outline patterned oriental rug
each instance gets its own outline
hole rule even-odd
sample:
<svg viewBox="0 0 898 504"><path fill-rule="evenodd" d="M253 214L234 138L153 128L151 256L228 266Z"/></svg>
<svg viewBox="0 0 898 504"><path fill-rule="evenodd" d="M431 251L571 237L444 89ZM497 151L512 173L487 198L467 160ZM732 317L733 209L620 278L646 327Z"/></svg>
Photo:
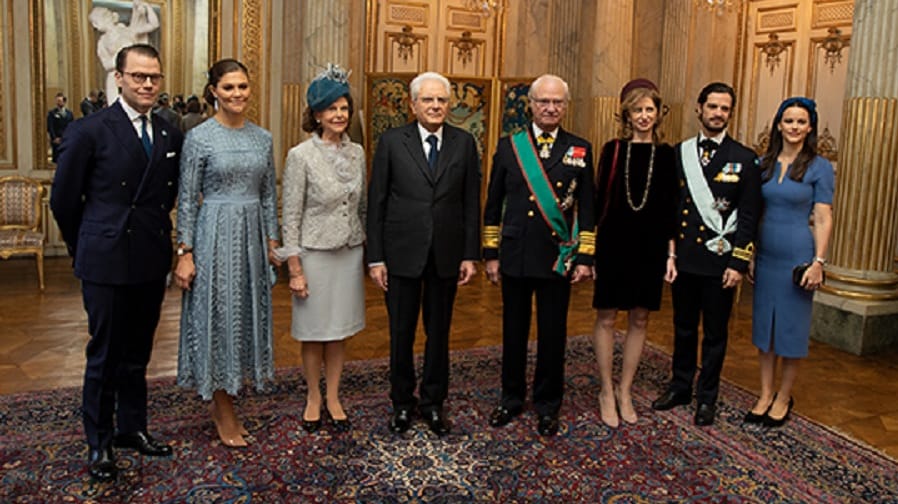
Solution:
<svg viewBox="0 0 898 504"><path fill-rule="evenodd" d="M559 436L544 439L535 433L536 418L530 410L504 429L489 428L487 419L499 396L500 349L486 348L454 352L448 411L453 433L440 440L419 421L404 437L388 432L387 361L381 360L348 363L345 375L344 402L355 427L343 435L326 427L312 435L300 430L304 384L297 369L282 370L266 394L248 394L238 402L252 436L248 449L230 449L219 444L204 404L189 391L178 389L170 378L151 382L152 431L173 444L176 456L169 459L143 457L129 450L117 450L119 477L115 484L92 484L85 471L86 448L82 441L78 389L68 389L0 397L0 502L120 502L143 503L230 502L586 502L591 503L686 502L821 503L898 502L898 462L798 415L779 430L743 425L740 419L753 396L729 383L723 383L719 417L713 428L694 428L691 407L655 414L649 405L667 381L670 358L648 346L635 386L639 424L611 430L599 422L593 352L586 336L570 338L567 363L568 384Z"/></svg>

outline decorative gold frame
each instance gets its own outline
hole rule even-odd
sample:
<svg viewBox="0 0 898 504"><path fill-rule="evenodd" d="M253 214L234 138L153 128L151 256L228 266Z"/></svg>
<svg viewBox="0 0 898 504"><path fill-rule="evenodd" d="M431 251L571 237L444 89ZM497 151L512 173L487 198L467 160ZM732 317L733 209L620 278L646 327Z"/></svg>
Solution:
<svg viewBox="0 0 898 504"><path fill-rule="evenodd" d="M15 40L14 36L15 30L11 29L13 20L13 3L8 1L6 14L0 19L0 26L6 35L6 44L0 39L0 81L0 120L0 174L5 170L15 170L17 163L17 129L9 126L15 122L16 112L15 71ZM9 131L10 145L6 144L7 136L6 131ZM8 113L4 115L3 111L8 107ZM8 50L3 50L5 45Z"/></svg>

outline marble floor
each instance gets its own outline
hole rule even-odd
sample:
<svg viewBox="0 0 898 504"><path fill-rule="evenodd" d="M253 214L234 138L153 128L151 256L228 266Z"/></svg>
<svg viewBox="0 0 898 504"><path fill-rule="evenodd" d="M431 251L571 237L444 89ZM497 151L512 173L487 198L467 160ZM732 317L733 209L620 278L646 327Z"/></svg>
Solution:
<svg viewBox="0 0 898 504"><path fill-rule="evenodd" d="M0 394L5 394L81 385L84 361L83 352L88 337L78 281L72 276L70 258L48 258L45 265L46 291L39 292L33 259L12 259L0 263ZM812 341L809 358L803 361L795 391L796 412L871 445L894 458L898 458L898 350L868 357L858 357ZM459 290L453 321L452 348L459 349L500 344L501 305L499 291L479 275L474 283ZM728 353L723 373L724 378L746 389L756 391L758 387L756 350L750 343L751 291L747 286L734 312ZM368 281L367 328L347 343L348 359L365 359L387 356L389 349L388 325L382 297ZM179 291L171 287L166 297L149 372L150 377L172 376L176 371L180 301ZM300 362L300 345L289 337L290 295L282 281L274 291L275 357L277 367L299 366ZM575 286L569 318L569 334L583 334L591 331L594 315L591 305L592 285ZM666 292L661 311L652 316L649 329L651 343L670 354L673 336L669 296ZM423 338L418 339L416 351L423 351ZM619 328L624 326L624 314L618 320Z"/></svg>

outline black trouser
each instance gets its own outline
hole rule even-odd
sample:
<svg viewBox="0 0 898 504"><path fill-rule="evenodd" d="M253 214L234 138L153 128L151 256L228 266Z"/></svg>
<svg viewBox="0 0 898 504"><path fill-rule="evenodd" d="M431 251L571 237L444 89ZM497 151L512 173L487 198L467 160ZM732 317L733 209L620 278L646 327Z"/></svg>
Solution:
<svg viewBox="0 0 898 504"><path fill-rule="evenodd" d="M416 403L414 392L416 384L413 349L419 310L423 311L423 322L426 338L419 408L424 413L435 410L440 410L448 394L449 374L449 334L454 300L457 289L457 277L443 278L437 277L431 254L422 276L415 278L404 277L388 274L388 289L385 296L390 328L390 376L391 388L390 397L395 409L413 409Z"/></svg>
<svg viewBox="0 0 898 504"><path fill-rule="evenodd" d="M110 445L114 432L129 433L147 429L147 395L146 372L153 345L153 338L159 319L165 288L165 277L156 281L140 284L119 286L82 282L82 293L91 337L86 348L86 363L83 387L83 416L85 432L89 446L97 450Z"/></svg>
<svg viewBox="0 0 898 504"><path fill-rule="evenodd" d="M534 408L539 415L557 415L563 399L567 316L571 287L569 280L560 276L556 279L530 278L519 278L502 275L503 319L502 406L510 410L521 410L526 394L526 374L527 346L530 327L532 299L535 292L537 315L537 357L533 388L533 398Z"/></svg>
<svg viewBox="0 0 898 504"><path fill-rule="evenodd" d="M700 316L703 330L701 370L697 382L696 399L699 404L715 404L718 396L719 382L726 351L728 336L728 323L733 304L734 288L722 288L722 276L706 276L680 272L672 286L672 293L675 333L673 360L673 376L670 387L674 391L691 394L697 362L698 330Z"/></svg>

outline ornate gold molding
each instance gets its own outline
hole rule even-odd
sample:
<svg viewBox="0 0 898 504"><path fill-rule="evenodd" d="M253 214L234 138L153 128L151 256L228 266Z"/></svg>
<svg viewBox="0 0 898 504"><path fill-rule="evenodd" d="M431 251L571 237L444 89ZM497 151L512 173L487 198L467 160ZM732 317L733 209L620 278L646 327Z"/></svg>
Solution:
<svg viewBox="0 0 898 504"><path fill-rule="evenodd" d="M45 133L47 128L44 106L45 70L44 42L43 31L44 7L42 1L34 0L30 2L29 21L32 67L32 108L34 131L32 140L33 154L33 170L44 170L49 168L47 152L47 142Z"/></svg>
<svg viewBox="0 0 898 504"><path fill-rule="evenodd" d="M221 59L221 34L222 12L222 0L210 0L209 11L209 34L208 38L210 63Z"/></svg>
<svg viewBox="0 0 898 504"><path fill-rule="evenodd" d="M8 46L10 56L14 54L14 40L13 35L16 31L12 29L12 2L7 2L7 10L5 15L0 16L0 32L7 34L6 40L0 39L0 170L5 169L15 168L15 128L10 128L12 145L7 143L7 117L11 121L15 120L15 98L14 58L10 58L9 65L10 74L8 79L5 72L7 63L5 56L8 52L4 49ZM9 99L9 114L7 114L7 95ZM6 163L7 159L12 163Z"/></svg>
<svg viewBox="0 0 898 504"><path fill-rule="evenodd" d="M263 125L260 104L265 102L266 79L262 72L263 68L263 31L262 22L264 9L263 0L243 0L241 15L241 61L246 65L255 84L253 85L254 97L250 103L247 117L256 124Z"/></svg>

